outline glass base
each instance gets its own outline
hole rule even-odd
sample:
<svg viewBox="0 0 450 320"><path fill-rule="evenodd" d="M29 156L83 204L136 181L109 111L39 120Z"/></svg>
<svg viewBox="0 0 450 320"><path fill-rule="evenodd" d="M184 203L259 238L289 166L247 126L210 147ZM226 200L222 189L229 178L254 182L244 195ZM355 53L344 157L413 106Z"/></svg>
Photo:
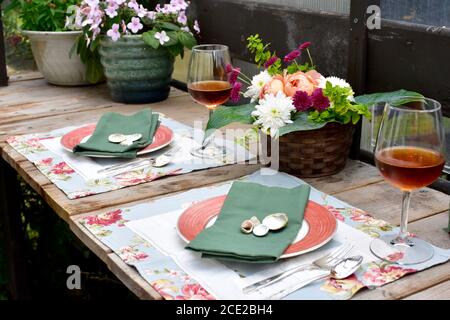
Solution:
<svg viewBox="0 0 450 320"><path fill-rule="evenodd" d="M192 149L189 153L195 157L209 159L216 159L220 160L225 158L226 154L226 149L224 148L220 148L217 146L213 145L205 148L201 147Z"/></svg>
<svg viewBox="0 0 450 320"><path fill-rule="evenodd" d="M384 236L380 238L373 240L370 246L371 252L380 259L402 265L416 264L424 262L432 258L434 254L434 250L433 247L424 241L416 238L412 238L400 239L396 236Z"/></svg>

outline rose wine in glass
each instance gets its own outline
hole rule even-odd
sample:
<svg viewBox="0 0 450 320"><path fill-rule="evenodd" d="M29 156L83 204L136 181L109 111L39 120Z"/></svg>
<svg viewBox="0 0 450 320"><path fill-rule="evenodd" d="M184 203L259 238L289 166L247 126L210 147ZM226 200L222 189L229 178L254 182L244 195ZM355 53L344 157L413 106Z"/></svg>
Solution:
<svg viewBox="0 0 450 320"><path fill-rule="evenodd" d="M193 47L189 65L188 78L188 91L195 101L209 109L209 118L214 109L218 106L224 103L229 99L232 87L228 81L228 76L226 71L226 67L231 61L228 47L223 45L215 44L206 44ZM227 152L224 148L220 149L215 145L211 148L206 149L213 138L212 134L209 138L204 141L202 146L191 151L192 155L203 158L208 158L222 156Z"/></svg>
<svg viewBox="0 0 450 320"><path fill-rule="evenodd" d="M406 265L419 263L429 260L433 255L433 248L427 243L417 238L410 236L407 231L408 214L411 192L429 185L439 178L445 165L445 137L441 109L441 105L436 101L424 98L419 101L407 103L398 106L386 105L378 136L375 154L375 163L381 174L386 181L403 192L403 200L400 230L398 235L388 235L375 240L371 243L371 252L382 259ZM392 261L392 257L396 257L395 261Z"/></svg>

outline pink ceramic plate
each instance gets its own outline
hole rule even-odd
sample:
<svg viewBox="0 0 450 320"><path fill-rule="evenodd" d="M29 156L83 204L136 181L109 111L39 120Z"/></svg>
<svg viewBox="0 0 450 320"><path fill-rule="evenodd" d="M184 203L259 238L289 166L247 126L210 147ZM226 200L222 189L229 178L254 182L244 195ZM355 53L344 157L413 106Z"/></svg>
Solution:
<svg viewBox="0 0 450 320"><path fill-rule="evenodd" d="M337 223L335 217L324 207L312 201L309 201L305 210L304 221L295 240L285 251L281 258L287 258L297 256L315 250L324 245L331 240L337 228ZM219 213L226 198L226 194L196 203L184 211L178 220L177 227L180 236L187 242L191 241L204 229L212 225L215 221Z"/></svg>
<svg viewBox="0 0 450 320"><path fill-rule="evenodd" d="M93 134L96 124L90 124L74 130L68 133L61 138L61 143L63 147L67 150L72 152L75 146L84 141ZM165 126L160 125L156 132L152 143L143 149L137 152L138 155L146 154L152 152L156 151L168 145L172 142L173 138L173 133L171 129Z"/></svg>

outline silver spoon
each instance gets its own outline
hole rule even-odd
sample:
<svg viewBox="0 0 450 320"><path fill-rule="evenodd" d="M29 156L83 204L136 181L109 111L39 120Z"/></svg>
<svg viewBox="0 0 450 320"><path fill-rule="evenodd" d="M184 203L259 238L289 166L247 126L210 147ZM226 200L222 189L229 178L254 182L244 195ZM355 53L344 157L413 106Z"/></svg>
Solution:
<svg viewBox="0 0 450 320"><path fill-rule="evenodd" d="M359 255L344 259L337 264L332 268L330 272L323 273L295 284L296 285L291 286L276 293L269 298L272 299L281 299L286 296L318 280L325 279L329 277L337 280L341 280L346 278L350 276L355 273L363 262L363 257Z"/></svg>

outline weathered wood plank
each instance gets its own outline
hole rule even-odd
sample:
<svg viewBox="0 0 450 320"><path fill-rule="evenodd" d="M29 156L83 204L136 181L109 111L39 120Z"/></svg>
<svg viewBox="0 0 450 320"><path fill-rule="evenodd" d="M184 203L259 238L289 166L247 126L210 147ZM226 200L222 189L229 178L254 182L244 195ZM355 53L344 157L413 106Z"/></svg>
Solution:
<svg viewBox="0 0 450 320"><path fill-rule="evenodd" d="M321 191L329 194L333 194L351 190L382 181L383 179L376 168L368 164L362 163L363 162L349 160L344 171L330 177L326 177L310 179L304 179L305 181Z"/></svg>
<svg viewBox="0 0 450 320"><path fill-rule="evenodd" d="M77 113L83 111L100 109L112 106L125 106L122 104L114 102L110 99L108 89L105 84L95 86L79 87L58 87L47 84L42 78L38 80L15 82L8 87L0 88L0 107L2 111L0 118L0 123L12 123L29 119L33 119L43 117L48 117L60 114ZM172 87L171 97L188 96L188 94ZM148 108L148 104L139 106Z"/></svg>
<svg viewBox="0 0 450 320"><path fill-rule="evenodd" d="M384 182L380 182L353 190L335 194L336 197L348 203L366 211L372 214L376 217L387 221L394 224L399 224L400 218L402 193L397 189ZM450 197L440 192L427 188L414 192L411 200L410 213L410 221L414 221L420 219L430 216L448 209Z"/></svg>
<svg viewBox="0 0 450 320"><path fill-rule="evenodd" d="M207 109L195 103L191 100L189 96L180 95L152 105L113 105L110 107L99 109L95 108L81 112L74 112L56 115L49 117L32 118L24 120L8 123L0 123L0 140L3 141L6 136L48 132L49 131L61 128L95 122L106 112L118 112L124 114L131 114L150 107L155 111L161 112L168 116L188 125L193 126L195 121L206 121L208 117Z"/></svg>
<svg viewBox="0 0 450 320"><path fill-rule="evenodd" d="M138 298L145 300L161 300L162 298L160 294L144 279L141 277L135 269L129 266L114 253L108 254L107 264L108 268L118 277L120 281L124 283L130 291L131 290Z"/></svg>
<svg viewBox="0 0 450 320"><path fill-rule="evenodd" d="M43 77L41 73L37 71L31 71L29 72L12 75L9 78L9 83L11 83L21 81L27 81L31 80L42 79Z"/></svg>
<svg viewBox="0 0 450 320"><path fill-rule="evenodd" d="M72 232L98 257L104 262L106 263L108 259L108 254L112 253L113 251L96 238L92 233L87 230L84 226L79 223L78 219L70 219L68 225Z"/></svg>
<svg viewBox="0 0 450 320"><path fill-rule="evenodd" d="M446 281L446 282L440 284L423 291L416 293L404 299L406 300L450 300L450 281Z"/></svg>
<svg viewBox="0 0 450 320"><path fill-rule="evenodd" d="M365 290L355 296L354 299L361 300L394 299L401 299L439 284L450 280L450 262L413 274L407 276L392 283L374 290ZM443 213L414 222L410 224L409 229L413 232L417 233L420 237L429 241L435 245L446 249L450 248L450 238L448 234L444 229L448 216L448 211Z"/></svg>

